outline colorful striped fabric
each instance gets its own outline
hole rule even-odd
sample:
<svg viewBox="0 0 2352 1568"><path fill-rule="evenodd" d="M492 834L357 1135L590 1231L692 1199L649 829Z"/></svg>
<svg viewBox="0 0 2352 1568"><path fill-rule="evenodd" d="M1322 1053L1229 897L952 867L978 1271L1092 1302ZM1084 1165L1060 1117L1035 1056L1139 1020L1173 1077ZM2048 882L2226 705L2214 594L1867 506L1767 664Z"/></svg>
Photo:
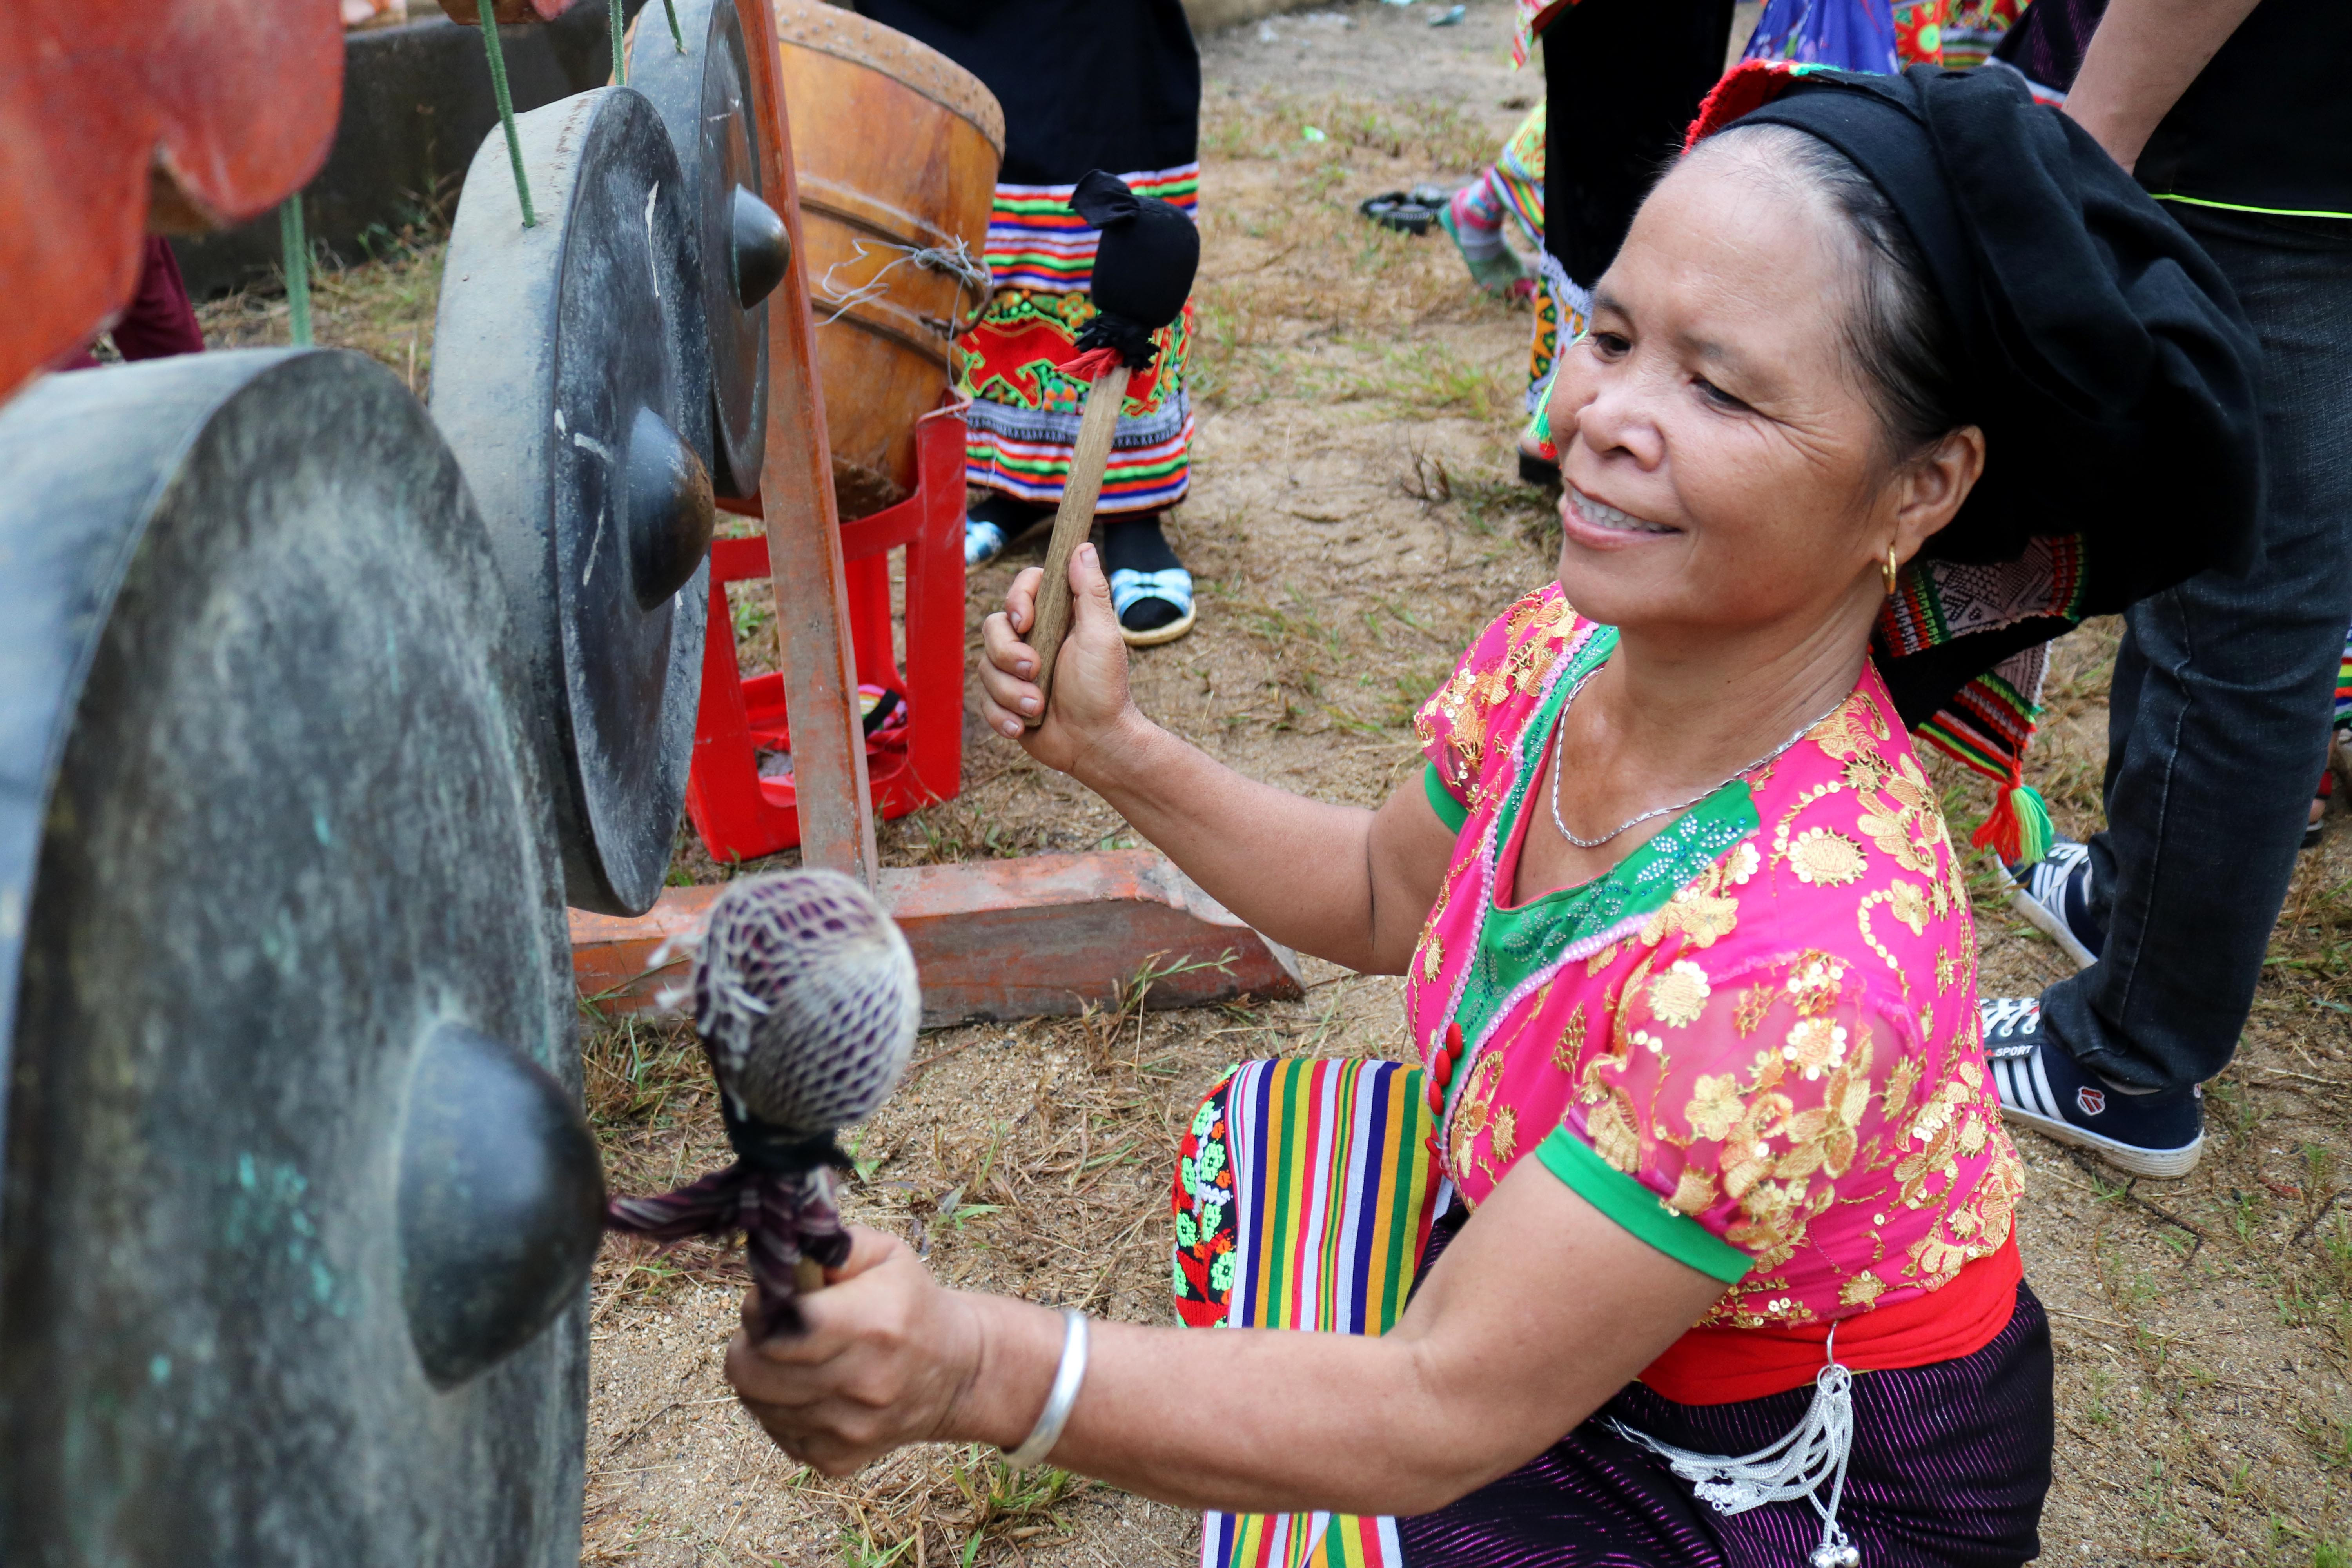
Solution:
<svg viewBox="0 0 2352 1568"><path fill-rule="evenodd" d="M1439 1182L1431 1143L1434 1130L1417 1068L1391 1061L1255 1061L1235 1068L1204 1100L1183 1144L1176 1182L1178 1310L1187 1323L1380 1334L1401 1317L1434 1215ZM1319 1513L1274 1516L1204 1515L1202 1568L1370 1568L1401 1563L1393 1521Z"/></svg>
<svg viewBox="0 0 2352 1568"><path fill-rule="evenodd" d="M1097 312L1088 292L1099 234L1068 207L1075 185L999 184L985 247L994 293L978 321L959 339L959 391L971 400L967 414L967 483L1047 506L1060 500L1074 452L1085 387L1055 368L1075 355L1076 337ZM1184 379L1194 318L1189 302L1179 320L1155 335L1158 361L1131 379L1097 510L1107 514L1163 510L1181 500L1189 489L1189 447L1195 425ZM1192 216L1197 209L1198 163L1120 175L1137 194L1157 196Z"/></svg>
<svg viewBox="0 0 2352 1568"><path fill-rule="evenodd" d="M1874 629L1874 654L1891 675L1897 661L1975 636L1996 633L2027 621L2076 624L2081 618L2087 574L2085 548L2081 536L2032 539L2021 556L2001 563L1916 560L1905 567ZM2034 643L1977 676L1946 700L1937 713L1913 727L1914 735L1995 782L2014 790L2023 783L2023 760L2035 731L2046 664L2046 643Z"/></svg>
<svg viewBox="0 0 2352 1568"><path fill-rule="evenodd" d="M2348 631L2335 692L2333 722L2338 728L2352 727L2352 631Z"/></svg>
<svg viewBox="0 0 2352 1568"><path fill-rule="evenodd" d="M1092 266L1100 234L1068 207L1076 184L1039 185L1001 184L996 187L984 257L998 289L1027 289L1079 293L1090 289ZM1125 174L1119 177L1138 195L1156 197L1196 216L1200 164L1196 162L1171 169Z"/></svg>
<svg viewBox="0 0 2352 1568"><path fill-rule="evenodd" d="M1491 171L1490 182L1530 245L1539 249L1543 243L1547 142L1548 103L1539 100L1506 142Z"/></svg>

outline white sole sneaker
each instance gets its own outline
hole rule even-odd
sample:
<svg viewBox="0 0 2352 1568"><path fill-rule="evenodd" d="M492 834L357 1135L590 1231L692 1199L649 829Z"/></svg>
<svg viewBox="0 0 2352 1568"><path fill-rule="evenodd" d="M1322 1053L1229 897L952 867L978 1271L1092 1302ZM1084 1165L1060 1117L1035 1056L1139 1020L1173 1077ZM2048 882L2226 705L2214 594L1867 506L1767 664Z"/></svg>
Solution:
<svg viewBox="0 0 2352 1568"><path fill-rule="evenodd" d="M2078 971L2091 968L2098 960L2073 933L2060 917L2029 894L2012 879L2009 879L2012 890L2010 900L2011 907L2048 937L2073 961ZM2009 876L2004 867L2002 876Z"/></svg>
<svg viewBox="0 0 2352 1568"><path fill-rule="evenodd" d="M1991 1064L2005 1121L2035 1130L2056 1142L2092 1152L2120 1171L2134 1175L2169 1180L2188 1176L2200 1161L2204 1134L2178 1149L2156 1150L2113 1140L2078 1127L2057 1111L2055 1096L2036 1054L2023 1058L1995 1058Z"/></svg>

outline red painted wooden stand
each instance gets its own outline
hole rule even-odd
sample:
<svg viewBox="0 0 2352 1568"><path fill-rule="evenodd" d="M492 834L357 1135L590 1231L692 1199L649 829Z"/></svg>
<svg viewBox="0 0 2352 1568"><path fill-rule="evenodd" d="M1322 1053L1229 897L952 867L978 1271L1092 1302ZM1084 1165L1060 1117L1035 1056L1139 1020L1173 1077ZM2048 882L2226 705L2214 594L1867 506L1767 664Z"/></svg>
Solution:
<svg viewBox="0 0 2352 1568"><path fill-rule="evenodd" d="M895 818L959 794L962 713L965 576L962 549L965 426L959 406L927 415L917 426L917 492L899 503L839 529L858 680L900 692L907 703L908 721L898 742L867 749L870 799L880 817ZM687 809L708 852L721 863L759 858L802 843L795 779L759 775L758 753L792 751L784 677L779 672L741 678L725 584L771 574L765 537L719 539L713 543L709 628ZM895 651L887 552L906 549L906 665L901 671ZM730 509L756 515L756 503L724 502Z"/></svg>
<svg viewBox="0 0 2352 1568"><path fill-rule="evenodd" d="M925 1024L1075 1014L1087 1005L1116 1003L1118 988L1148 965L1157 974L1147 1001L1156 1006L1202 1005L1242 995L1293 999L1301 993L1295 959L1218 905L1155 851L1137 849L882 870L877 888L913 947L921 980ZM684 958L655 970L652 960L664 941L699 930L720 888L673 889L646 916L628 919L572 912L576 977L583 998L608 1012L643 1011L687 973Z"/></svg>

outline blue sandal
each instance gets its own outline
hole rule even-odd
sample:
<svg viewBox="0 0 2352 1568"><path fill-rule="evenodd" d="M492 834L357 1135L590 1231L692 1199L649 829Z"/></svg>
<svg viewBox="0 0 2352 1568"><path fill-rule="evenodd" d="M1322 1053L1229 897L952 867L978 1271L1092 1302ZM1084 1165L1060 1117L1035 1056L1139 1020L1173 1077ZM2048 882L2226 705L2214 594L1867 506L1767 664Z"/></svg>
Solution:
<svg viewBox="0 0 2352 1568"><path fill-rule="evenodd" d="M966 521L964 547L967 568L982 565L992 561L1003 552L1008 542L1002 529L994 522L971 518L968 516Z"/></svg>
<svg viewBox="0 0 2352 1568"><path fill-rule="evenodd" d="M1115 615L1120 617L1120 636L1129 646L1140 647L1165 644L1184 636L1193 626L1196 616L1192 581L1188 570L1177 567L1147 573L1123 568L1111 572L1109 582ZM1123 621L1126 611L1144 599L1158 599L1179 610L1177 620L1142 631L1129 629Z"/></svg>

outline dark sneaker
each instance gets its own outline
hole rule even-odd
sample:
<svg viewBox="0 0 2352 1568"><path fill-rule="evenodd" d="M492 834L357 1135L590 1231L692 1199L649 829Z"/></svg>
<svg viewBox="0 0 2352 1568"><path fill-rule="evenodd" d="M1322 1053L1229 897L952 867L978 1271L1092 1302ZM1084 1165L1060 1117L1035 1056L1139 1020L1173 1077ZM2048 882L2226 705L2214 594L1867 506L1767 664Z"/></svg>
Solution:
<svg viewBox="0 0 2352 1568"><path fill-rule="evenodd" d="M2048 936L2082 969L2095 963L2104 945L2104 930L2090 910L2092 869L2086 845L2059 837L2047 858L2022 871L2002 867L2011 890L2011 906Z"/></svg>
<svg viewBox="0 0 2352 1568"><path fill-rule="evenodd" d="M2133 1095L2113 1089L2041 1033L2039 1000L2029 998L1982 999L1979 1007L1984 1046L2005 1120L2032 1128L2059 1142L2092 1151L2130 1174L2174 1180L2190 1173L2200 1160L2203 1140L2200 1086L2169 1093Z"/></svg>

